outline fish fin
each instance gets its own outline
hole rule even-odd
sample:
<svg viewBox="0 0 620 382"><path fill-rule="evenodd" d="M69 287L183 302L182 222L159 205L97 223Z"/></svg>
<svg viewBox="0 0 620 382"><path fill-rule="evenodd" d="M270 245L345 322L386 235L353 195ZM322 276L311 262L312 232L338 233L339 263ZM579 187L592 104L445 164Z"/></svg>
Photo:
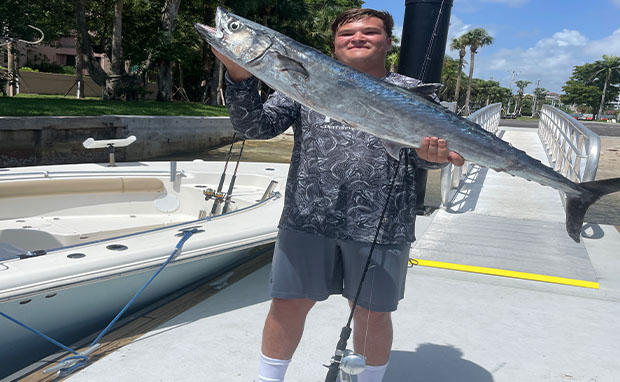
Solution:
<svg viewBox="0 0 620 382"><path fill-rule="evenodd" d="M589 207L604 195L620 191L620 178L611 178L602 180L580 183L579 187L585 190L579 195L566 195L566 228L569 235L575 242L579 242L585 215Z"/></svg>
<svg viewBox="0 0 620 382"><path fill-rule="evenodd" d="M407 89L411 92L433 101L434 101L436 96L436 92L442 87L442 83L426 83L415 87Z"/></svg>
<svg viewBox="0 0 620 382"><path fill-rule="evenodd" d="M310 77L307 71L301 63L283 55L277 53L277 59L279 63L278 67L280 71L287 71L297 73L302 75L305 81Z"/></svg>

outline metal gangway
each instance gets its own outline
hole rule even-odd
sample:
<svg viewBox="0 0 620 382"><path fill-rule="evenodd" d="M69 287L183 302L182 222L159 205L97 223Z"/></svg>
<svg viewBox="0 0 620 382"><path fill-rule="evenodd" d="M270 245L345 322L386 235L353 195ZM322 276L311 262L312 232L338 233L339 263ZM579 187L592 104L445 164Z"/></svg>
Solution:
<svg viewBox="0 0 620 382"><path fill-rule="evenodd" d="M575 243L566 235L563 193L505 173L500 173L469 163L459 168L450 165L442 169L440 178L442 207L427 230L414 244L414 257L423 265L454 269L596 288L598 284L584 245ZM501 104L497 103L488 106L472 114L469 118L506 141L576 182L592 181L596 174L600 149L600 139L592 131L557 108L546 105L542 111L538 129L499 127Z"/></svg>

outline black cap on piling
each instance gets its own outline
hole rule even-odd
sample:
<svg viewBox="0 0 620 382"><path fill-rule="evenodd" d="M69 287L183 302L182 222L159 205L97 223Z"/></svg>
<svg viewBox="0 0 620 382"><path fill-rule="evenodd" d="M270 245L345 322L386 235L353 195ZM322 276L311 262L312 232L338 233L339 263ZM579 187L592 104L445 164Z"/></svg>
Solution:
<svg viewBox="0 0 620 382"><path fill-rule="evenodd" d="M454 0L405 0L405 11L398 72L428 83L440 83L448 35L451 11ZM417 201L416 209L423 212L426 186L427 170L418 169L416 179Z"/></svg>

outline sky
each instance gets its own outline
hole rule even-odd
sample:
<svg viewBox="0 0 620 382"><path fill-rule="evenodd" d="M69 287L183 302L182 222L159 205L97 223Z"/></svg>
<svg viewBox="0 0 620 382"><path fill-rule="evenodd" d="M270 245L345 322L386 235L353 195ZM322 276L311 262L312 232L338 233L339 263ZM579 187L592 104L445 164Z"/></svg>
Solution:
<svg viewBox="0 0 620 382"><path fill-rule="evenodd" d="M486 80L492 79L516 92L515 81L526 80L532 83L524 91L531 94L539 81L539 87L562 94L562 87L572 74L574 67L602 59L603 54L620 56L620 0L454 0L451 14L447 54L458 59L458 52L449 50L449 41L470 30L481 26L494 38L494 43L479 49L475 59L474 77ZM365 0L364 7L390 11L395 21L394 35L401 36L406 0ZM465 60L470 61L468 49ZM464 68L465 74L470 69Z"/></svg>

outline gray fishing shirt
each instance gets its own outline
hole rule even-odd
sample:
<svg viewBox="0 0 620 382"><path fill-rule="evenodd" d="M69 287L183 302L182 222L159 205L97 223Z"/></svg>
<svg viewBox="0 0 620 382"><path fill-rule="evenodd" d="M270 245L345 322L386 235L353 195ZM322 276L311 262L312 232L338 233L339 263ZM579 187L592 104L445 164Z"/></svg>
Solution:
<svg viewBox="0 0 620 382"><path fill-rule="evenodd" d="M279 227L299 231L317 234L336 239L372 242L388 195L389 186L397 167L397 161L389 156L379 138L329 118L277 92L271 94L264 104L258 94L257 79L253 77L238 83L231 82L227 77L226 101L232 124L237 133L248 139L270 139L285 131L292 125L294 132L294 145L285 193L285 201ZM401 150L397 177L377 242L381 244L397 244L415 241L414 231L416 212L415 174L418 166L431 167L429 163L418 158L414 149ZM395 73L388 73L384 80L390 83L407 88L418 86L420 81Z"/></svg>

